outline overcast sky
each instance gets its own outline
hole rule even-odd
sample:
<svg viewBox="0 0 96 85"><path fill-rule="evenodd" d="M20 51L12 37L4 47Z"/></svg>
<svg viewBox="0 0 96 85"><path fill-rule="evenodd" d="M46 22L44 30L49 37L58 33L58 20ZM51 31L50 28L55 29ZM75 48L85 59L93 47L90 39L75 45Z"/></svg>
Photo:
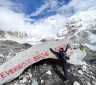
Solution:
<svg viewBox="0 0 96 85"><path fill-rule="evenodd" d="M56 34L58 30L60 30L64 24L67 18L81 11L84 11L91 7L96 5L96 0L0 0L0 29L3 30L8 30L26 32L35 35L41 35L52 36Z"/></svg>

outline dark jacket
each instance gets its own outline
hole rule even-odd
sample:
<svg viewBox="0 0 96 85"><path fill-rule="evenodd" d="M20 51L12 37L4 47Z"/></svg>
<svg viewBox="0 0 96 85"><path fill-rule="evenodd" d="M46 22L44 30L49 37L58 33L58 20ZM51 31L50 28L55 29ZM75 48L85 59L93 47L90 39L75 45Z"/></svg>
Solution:
<svg viewBox="0 0 96 85"><path fill-rule="evenodd" d="M68 45L67 45L65 50L60 52L57 52L53 51L50 47L50 51L56 55L60 60L61 62L65 62L66 63L68 59L69 61L69 57L66 56L66 52L68 48Z"/></svg>

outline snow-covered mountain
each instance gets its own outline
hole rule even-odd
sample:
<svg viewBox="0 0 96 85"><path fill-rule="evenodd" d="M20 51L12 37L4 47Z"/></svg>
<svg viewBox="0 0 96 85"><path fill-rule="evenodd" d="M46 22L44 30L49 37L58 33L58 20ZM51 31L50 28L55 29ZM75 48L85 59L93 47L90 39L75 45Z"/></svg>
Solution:
<svg viewBox="0 0 96 85"><path fill-rule="evenodd" d="M68 38L74 42L76 43L83 44L93 44L93 42L96 46L95 42L96 44L96 7L93 7L91 8L86 11L78 13L75 15L69 18L68 19L63 28L59 31L57 35L59 36L57 37L63 37Z"/></svg>
<svg viewBox="0 0 96 85"><path fill-rule="evenodd" d="M0 40L11 40L15 41L18 40L16 41L24 39L29 37L30 36L26 33L19 32L15 31L14 32L10 31L0 30Z"/></svg>
<svg viewBox="0 0 96 85"><path fill-rule="evenodd" d="M12 32L14 31L10 31L0 30L0 40L6 41L4 40L10 40L15 41L21 43L28 43L32 45L36 44L47 41L48 40L52 40L55 38L53 37L48 37L40 35L34 35L26 33L16 31Z"/></svg>

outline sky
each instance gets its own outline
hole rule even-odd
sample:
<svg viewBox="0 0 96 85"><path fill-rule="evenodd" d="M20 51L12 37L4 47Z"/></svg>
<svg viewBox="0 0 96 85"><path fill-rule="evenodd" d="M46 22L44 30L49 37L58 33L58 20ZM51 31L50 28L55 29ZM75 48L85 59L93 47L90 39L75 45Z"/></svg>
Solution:
<svg viewBox="0 0 96 85"><path fill-rule="evenodd" d="M56 36L56 34L63 26L67 19L68 18L74 15L79 12L84 11L85 11L91 7L95 6L96 4L96 0L0 0L0 29L3 30L7 30L16 31L25 32L34 35L52 36Z"/></svg>

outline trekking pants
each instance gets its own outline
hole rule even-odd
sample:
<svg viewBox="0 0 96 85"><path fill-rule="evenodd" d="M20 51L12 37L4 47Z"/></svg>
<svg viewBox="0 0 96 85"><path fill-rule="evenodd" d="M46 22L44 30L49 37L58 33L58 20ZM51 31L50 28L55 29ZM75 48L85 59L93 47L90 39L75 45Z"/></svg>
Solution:
<svg viewBox="0 0 96 85"><path fill-rule="evenodd" d="M62 69L64 73L65 80L67 80L68 76L67 67L67 63L63 61L61 61L62 67Z"/></svg>

